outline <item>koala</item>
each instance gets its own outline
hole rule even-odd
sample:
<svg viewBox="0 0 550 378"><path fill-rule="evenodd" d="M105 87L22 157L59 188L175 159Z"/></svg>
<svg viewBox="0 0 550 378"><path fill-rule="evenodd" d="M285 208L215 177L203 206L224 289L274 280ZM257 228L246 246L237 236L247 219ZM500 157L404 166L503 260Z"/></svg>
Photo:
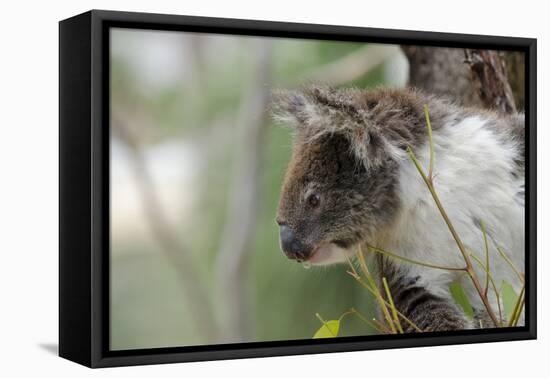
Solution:
<svg viewBox="0 0 550 378"><path fill-rule="evenodd" d="M275 119L293 130L293 149L282 186L276 220L279 226L281 249L289 259L314 265L346 263L353 258L360 245L365 252L370 245L413 260L444 266L464 268L465 262L425 183L407 152L407 148L411 149L426 171L429 165L430 149L424 106L428 106L432 129L434 152L433 180L435 188L446 211L468 252L485 262L485 243L481 226L483 224L489 243L489 265L496 285L506 279L519 293L521 285L515 272L496 250L497 245L508 255L517 270L524 272L525 226L524 198L525 194L525 135L523 114L503 115L494 112L460 107L448 100L427 95L413 89L340 89L311 85L300 89L274 91L272 110ZM464 271L436 269L406 262L386 255L371 253L370 264L375 264L380 277L386 277L397 309L424 331L444 331L493 326L471 281ZM461 282L475 311L476 319L469 319L453 300L448 287L455 281ZM485 270L474 262L474 268L481 282L485 277ZM496 298L490 286L489 297L493 308L497 308Z"/></svg>

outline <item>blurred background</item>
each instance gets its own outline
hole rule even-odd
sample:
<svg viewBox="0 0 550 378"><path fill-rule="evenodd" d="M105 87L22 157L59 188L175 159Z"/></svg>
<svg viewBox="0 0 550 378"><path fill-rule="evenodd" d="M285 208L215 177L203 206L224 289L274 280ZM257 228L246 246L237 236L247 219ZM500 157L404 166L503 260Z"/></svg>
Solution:
<svg viewBox="0 0 550 378"><path fill-rule="evenodd" d="M111 29L111 350L239 342L301 339L311 338L320 325L316 312L326 319L335 319L352 307L372 318L373 312L370 295L347 274L345 266L306 269L284 257L278 246L278 228L274 220L282 178L291 153L290 131L273 125L266 112L272 88L292 88L306 82L321 81L327 84L366 87L381 85L403 86L408 80L408 62L399 46L290 39L260 38L122 29ZM341 335L364 335L374 331L355 317L348 317L342 324Z"/></svg>

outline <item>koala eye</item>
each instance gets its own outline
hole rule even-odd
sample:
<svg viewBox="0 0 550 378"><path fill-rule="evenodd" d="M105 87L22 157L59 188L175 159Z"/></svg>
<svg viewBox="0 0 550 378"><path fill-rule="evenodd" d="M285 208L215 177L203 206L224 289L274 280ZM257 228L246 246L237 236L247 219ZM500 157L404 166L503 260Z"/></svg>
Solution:
<svg viewBox="0 0 550 378"><path fill-rule="evenodd" d="M314 208L318 207L320 203L320 196L316 193L312 193L307 197L307 201L308 205Z"/></svg>

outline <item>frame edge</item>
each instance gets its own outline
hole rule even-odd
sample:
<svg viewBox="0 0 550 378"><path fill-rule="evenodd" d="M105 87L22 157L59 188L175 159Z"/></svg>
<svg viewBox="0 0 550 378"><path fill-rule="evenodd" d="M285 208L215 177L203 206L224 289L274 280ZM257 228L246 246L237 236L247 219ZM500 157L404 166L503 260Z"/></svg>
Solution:
<svg viewBox="0 0 550 378"><path fill-rule="evenodd" d="M60 22L60 356L91 367L103 367L127 365L165 363L306 354L425 346L536 339L536 155L536 39L486 36L337 26L245 20L95 10ZM108 280L109 272L102 269L102 240L106 237L101 232L102 207L105 203L101 193L104 174L103 138L107 132L103 123L108 107L104 108L102 78L105 70L103 49L105 24L113 21L149 24L153 25L164 22L176 26L186 25L199 26L207 24L226 33L236 31L242 34L256 30L265 34L270 28L288 34L298 33L299 29L309 35L328 36L341 33L342 38L359 33L364 38L374 35L384 35L386 39L403 38L403 33L412 33L412 37L405 38L411 44L441 38L442 43L463 44L479 36L477 44L504 45L524 50L529 58L528 92L529 134L529 168L531 183L529 194L531 208L529 236L531 242L529 254L530 281L529 327L517 333L496 333L480 340L473 338L469 335L436 335L423 339L406 340L396 339L376 345L376 341L344 341L332 344L250 347L236 345L231 349L194 352L162 352L123 356L113 356L102 352L108 340L102 332L105 306L102 295L102 280ZM88 165L80 168L87 170L89 183L87 190L92 190L88 196L81 196L88 206L88 220L90 224L86 231L89 242L84 249L87 262L88 281L89 309L85 324L89 342L85 346L82 338L79 345L88 348L82 360L77 354L62 354L61 327L61 287L62 261L67 262L67 250L61 248L62 234L61 219L65 208L62 204L62 189L70 188L72 184L62 172L62 138L68 134L68 124L80 123L68 116L62 123L63 106L75 104L87 107L89 114L79 119L90 127L87 135L81 136L88 138ZM78 95L72 94L63 102L62 68L61 25L80 17L87 20L87 56L81 59L89 71L89 82ZM71 235L71 240L83 244L77 237ZM80 65L71 54L73 64ZM76 196L70 201L78 201Z"/></svg>
<svg viewBox="0 0 550 378"><path fill-rule="evenodd" d="M90 129L91 111L90 106L91 94L90 90L91 80L91 42L90 33L91 11L59 22L59 356L86 366L91 366L91 349L92 341L90 312L91 308L91 294L90 285L92 277L90 262L91 253L90 244L91 183L90 172Z"/></svg>

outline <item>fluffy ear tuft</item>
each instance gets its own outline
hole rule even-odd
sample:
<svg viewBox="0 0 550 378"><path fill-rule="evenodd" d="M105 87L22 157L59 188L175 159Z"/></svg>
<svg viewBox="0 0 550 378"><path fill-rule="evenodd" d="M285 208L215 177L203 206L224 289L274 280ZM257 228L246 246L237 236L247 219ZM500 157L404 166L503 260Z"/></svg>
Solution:
<svg viewBox="0 0 550 378"><path fill-rule="evenodd" d="M295 90L276 90L272 92L271 105L271 113L273 118L277 121L283 124L291 127L298 128L307 124L310 118L315 116L317 111L314 102L303 91Z"/></svg>
<svg viewBox="0 0 550 378"><path fill-rule="evenodd" d="M357 95L358 91L353 89L337 89L321 85L309 85L296 90L276 90L272 92L271 107L271 112L274 119L282 123L302 130L310 136L312 135L321 136L323 130L327 132L334 132L341 128L347 128L350 120L357 117L358 108L356 102Z"/></svg>
<svg viewBox="0 0 550 378"><path fill-rule="evenodd" d="M372 112L376 105L370 107L365 100L365 92L357 89L339 89L323 86L308 86L298 90L282 90L274 91L272 95L271 109L274 119L293 128L299 137L299 143L312 143L319 139L336 134L344 136L350 142L350 151L358 161L368 168L379 165L389 157L398 157L402 152L392 145L386 134L377 122L376 111ZM387 118L388 114L386 113L379 118Z"/></svg>
<svg viewBox="0 0 550 378"><path fill-rule="evenodd" d="M361 162L366 169L374 168L381 165L389 158L396 160L402 160L405 156L405 152L393 144L381 130L375 127L357 128L346 133L346 137L350 143L350 150L357 160Z"/></svg>

